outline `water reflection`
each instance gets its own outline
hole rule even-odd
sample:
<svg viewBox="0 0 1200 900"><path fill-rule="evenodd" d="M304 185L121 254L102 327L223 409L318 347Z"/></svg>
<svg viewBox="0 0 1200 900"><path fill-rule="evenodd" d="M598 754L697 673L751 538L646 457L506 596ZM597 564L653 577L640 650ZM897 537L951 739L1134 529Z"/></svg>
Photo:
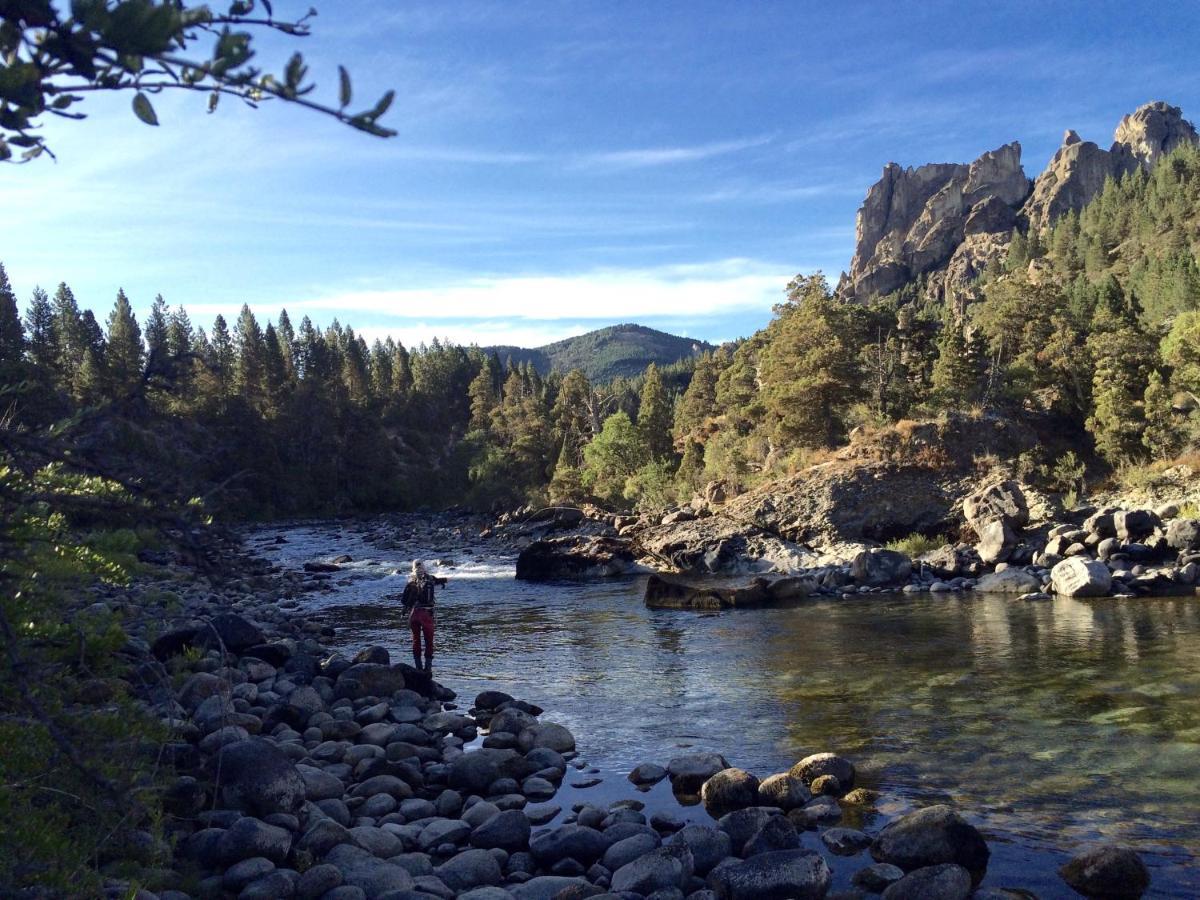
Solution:
<svg viewBox="0 0 1200 900"><path fill-rule="evenodd" d="M612 777L643 761L664 761L683 747L720 750L737 764L763 775L784 769L807 753L833 748L859 761L865 782L886 792L886 812L948 799L975 813L991 835L1020 847L1067 849L1101 836L1123 840L1150 855L1157 890L1186 894L1200 888L1191 866L1200 846L1200 754L1200 605L1195 598L1024 602L1000 597L898 595L808 602L786 609L708 614L645 610L640 581L579 585L527 585L512 579L511 561L458 550L450 588L439 595L439 673L473 692L483 680L537 702L574 731L591 762ZM382 578L339 577L336 591L312 598L349 648L377 641L407 657L407 635L394 602L383 600L403 582L385 574L404 562L407 545L385 552L344 532L332 543L328 532L309 528L269 551L290 566L323 553L350 551L360 572L384 573ZM1049 885L1055 859L1038 863Z"/></svg>

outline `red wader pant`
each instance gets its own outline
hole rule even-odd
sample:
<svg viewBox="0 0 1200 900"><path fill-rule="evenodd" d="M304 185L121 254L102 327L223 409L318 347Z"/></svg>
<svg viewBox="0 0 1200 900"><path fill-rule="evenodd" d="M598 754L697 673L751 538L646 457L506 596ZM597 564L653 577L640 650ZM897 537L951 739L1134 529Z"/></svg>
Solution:
<svg viewBox="0 0 1200 900"><path fill-rule="evenodd" d="M413 637L412 645L414 658L422 656L422 633L424 636L424 658L428 660L432 659L434 652L434 638L435 622L432 609L417 606L413 611L410 618L410 625Z"/></svg>

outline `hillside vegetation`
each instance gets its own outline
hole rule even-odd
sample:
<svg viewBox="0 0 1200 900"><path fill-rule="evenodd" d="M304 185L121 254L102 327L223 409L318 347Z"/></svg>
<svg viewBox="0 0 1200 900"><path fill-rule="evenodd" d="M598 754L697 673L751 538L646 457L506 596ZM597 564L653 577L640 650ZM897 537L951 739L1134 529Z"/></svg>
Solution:
<svg viewBox="0 0 1200 900"><path fill-rule="evenodd" d="M630 378L641 375L651 363L662 366L685 361L702 352L714 349L706 343L673 335L640 325L627 323L608 327L532 349L504 346L483 348L486 353L494 354L503 362L511 361L518 365L530 363L542 377L554 372L565 373L578 368L594 383L607 383L618 377Z"/></svg>

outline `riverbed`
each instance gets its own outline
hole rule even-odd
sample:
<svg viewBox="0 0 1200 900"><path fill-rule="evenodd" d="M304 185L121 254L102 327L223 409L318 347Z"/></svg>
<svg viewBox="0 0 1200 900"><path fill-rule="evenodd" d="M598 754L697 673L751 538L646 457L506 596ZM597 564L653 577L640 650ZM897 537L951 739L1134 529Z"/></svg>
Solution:
<svg viewBox="0 0 1200 900"><path fill-rule="evenodd" d="M935 802L952 802L986 833L994 855L985 884L1028 888L1044 898L1071 894L1054 871L1075 849L1102 838L1137 848L1153 872L1151 896L1195 896L1200 883L1200 600L1180 598L1026 601L977 594L883 595L805 601L787 608L703 613L645 609L642 578L574 584L531 584L515 580L513 554L458 532L431 530L414 518L380 522L304 523L255 531L250 544L270 560L290 569L347 553L354 560L325 582L326 591L300 597L303 609L338 629L332 645L350 650L380 643L402 662L412 659L397 600L413 557L450 582L439 591L436 678L459 692L466 704L482 688L498 688L546 707L545 717L572 730L587 766L604 783L588 789L566 788L555 802L640 796L687 819L705 820L703 809L679 806L664 785L642 796L623 777L636 765L702 749L722 752L731 763L765 778L813 752L834 751L856 762L862 785L882 792L877 814L847 823L871 832L897 813ZM840 881L863 860L842 861L825 852Z"/></svg>

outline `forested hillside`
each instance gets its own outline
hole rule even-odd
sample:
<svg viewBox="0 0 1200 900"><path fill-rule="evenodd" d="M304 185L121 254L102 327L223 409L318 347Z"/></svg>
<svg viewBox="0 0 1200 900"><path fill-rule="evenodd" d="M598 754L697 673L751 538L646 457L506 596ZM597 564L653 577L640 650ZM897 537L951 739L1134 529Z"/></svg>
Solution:
<svg viewBox="0 0 1200 900"><path fill-rule="evenodd" d="M629 377L591 379L581 367L585 356L602 376L624 365L606 349L640 336L661 348L657 332L620 326L544 349L549 358L581 365L543 375L531 361L504 364L497 353L439 343L408 349L390 340L369 345L348 326L292 323L286 312L261 324L246 306L232 327L219 316L207 331L159 299L143 324L120 291L103 327L63 283L52 295L35 290L22 321L6 276L0 278L0 362L10 423L33 428L84 410L108 410L95 437L117 459L132 458L188 495L212 492L217 507L256 516L467 504L480 508L593 499L610 506L663 507L717 480L735 489L803 467L815 454L843 443L850 429L967 408L1052 417L1060 433L1077 435L1077 459L1024 459L1028 472L1069 484L1083 459L1114 467L1169 458L1195 445L1200 377L1200 150L1188 143L1153 167L1110 180L1082 213L1068 213L1042 233L1014 231L1005 262L983 273L967 303L922 303L918 284L865 304L838 298L819 273L794 280L770 325L742 343Z"/></svg>
<svg viewBox="0 0 1200 900"><path fill-rule="evenodd" d="M707 343L673 335L640 325L627 323L599 329L533 349L506 346L486 347L485 352L492 353L506 363L510 360L516 364L530 362L541 375L580 369L592 382L603 383L618 377L637 377L652 363L661 366L686 361L702 352L714 349Z"/></svg>

